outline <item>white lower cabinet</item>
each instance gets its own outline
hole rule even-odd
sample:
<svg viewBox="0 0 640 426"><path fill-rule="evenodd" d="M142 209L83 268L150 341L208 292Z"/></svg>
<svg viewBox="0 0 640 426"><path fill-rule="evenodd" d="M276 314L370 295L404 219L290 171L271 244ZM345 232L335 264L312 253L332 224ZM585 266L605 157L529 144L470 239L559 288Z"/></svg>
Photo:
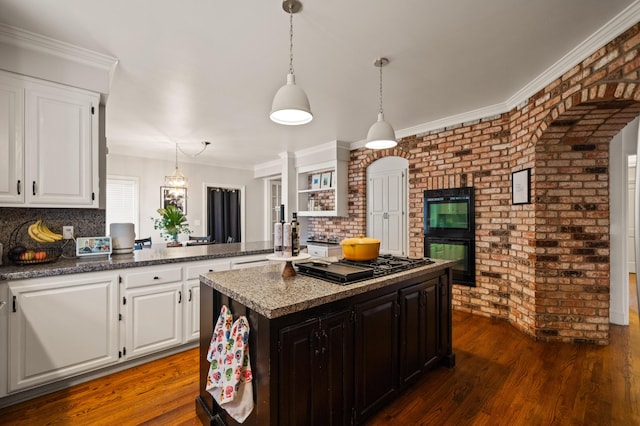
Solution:
<svg viewBox="0 0 640 426"><path fill-rule="evenodd" d="M184 326L184 338L185 342L195 341L199 339L200 331L200 320L199 315L200 309L200 284L198 279L194 280L190 280L185 283L185 288L186 302L184 306L184 318L183 322Z"/></svg>
<svg viewBox="0 0 640 426"><path fill-rule="evenodd" d="M122 310L124 314L125 332L125 346L122 350L123 355L128 359L156 352L176 346L182 343L183 321L183 292L182 269L180 265L168 267L153 267L136 268L129 270L123 274L124 290L122 297Z"/></svg>
<svg viewBox="0 0 640 426"><path fill-rule="evenodd" d="M269 263L263 255L252 255L150 266L11 281L0 283L0 398L18 392L107 367L197 341L200 333L200 274Z"/></svg>
<svg viewBox="0 0 640 426"><path fill-rule="evenodd" d="M200 282L199 278L201 274L205 274L211 272L230 270L230 259L212 259L212 260L192 262L185 265L185 274L186 278L184 286L186 298L186 302L183 308L184 314L184 340L188 342L199 340L200 328Z"/></svg>
<svg viewBox="0 0 640 426"><path fill-rule="evenodd" d="M231 258L231 269L242 269L260 266L263 266L269 264L269 260L267 260L265 253L260 255L253 255L234 258Z"/></svg>
<svg viewBox="0 0 640 426"><path fill-rule="evenodd" d="M118 275L114 272L71 275L9 282L9 329L8 392L15 391L54 381L109 365L118 362Z"/></svg>
<svg viewBox="0 0 640 426"><path fill-rule="evenodd" d="M1 397L7 394L7 386L8 382L7 377L8 371L7 367L8 361L8 351L3 348L8 348L8 320L9 308L8 285L6 282L0 282L0 397Z"/></svg>

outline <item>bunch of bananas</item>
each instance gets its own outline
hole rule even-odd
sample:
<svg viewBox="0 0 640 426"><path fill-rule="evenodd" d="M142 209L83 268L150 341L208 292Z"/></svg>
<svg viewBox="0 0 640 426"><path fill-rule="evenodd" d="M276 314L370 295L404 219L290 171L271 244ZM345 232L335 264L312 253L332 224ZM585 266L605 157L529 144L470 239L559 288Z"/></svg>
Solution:
<svg viewBox="0 0 640 426"><path fill-rule="evenodd" d="M62 235L57 233L52 232L41 220L38 220L32 224L28 228L28 232L30 237L34 240L41 243L48 243L58 241L62 239Z"/></svg>

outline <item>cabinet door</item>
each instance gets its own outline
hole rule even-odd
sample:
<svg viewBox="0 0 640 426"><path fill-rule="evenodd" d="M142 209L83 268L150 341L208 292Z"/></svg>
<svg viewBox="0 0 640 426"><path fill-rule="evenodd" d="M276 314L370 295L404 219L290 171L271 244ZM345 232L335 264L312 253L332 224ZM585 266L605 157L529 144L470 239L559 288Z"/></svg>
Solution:
<svg viewBox="0 0 640 426"><path fill-rule="evenodd" d="M48 206L98 207L98 202L98 147L98 115L99 97L90 93L63 87L31 82L26 82L26 93L25 141L27 165L26 200L29 204Z"/></svg>
<svg viewBox="0 0 640 426"><path fill-rule="evenodd" d="M199 280L195 279L186 281L185 284L184 297L185 297L183 309L184 313L184 340L187 342L198 340L200 333L200 321L199 316L200 308L200 291Z"/></svg>
<svg viewBox="0 0 640 426"><path fill-rule="evenodd" d="M351 311L343 311L314 319L282 329L280 333L280 356L279 425L340 425L349 424L351 416L352 374L352 354Z"/></svg>
<svg viewBox="0 0 640 426"><path fill-rule="evenodd" d="M0 399L7 394L7 388L8 380L7 376L8 372L7 368L8 360L8 321L9 309L8 284L5 282L0 282Z"/></svg>
<svg viewBox="0 0 640 426"><path fill-rule="evenodd" d="M355 356L355 404L357 420L365 417L389 400L397 390L398 380L398 343L397 294L394 292L355 306L356 321L355 326L354 352Z"/></svg>
<svg viewBox="0 0 640 426"><path fill-rule="evenodd" d="M73 276L38 279L10 282L11 311L9 318L9 391L14 391L64 378L117 362L118 358L118 331L117 274L84 274Z"/></svg>
<svg viewBox="0 0 640 426"><path fill-rule="evenodd" d="M314 424L321 425L343 425L351 423L351 414L353 387L353 339L351 319L351 311L344 311L321 318L320 337L320 352L321 362L316 372L320 386L314 388Z"/></svg>
<svg viewBox="0 0 640 426"><path fill-rule="evenodd" d="M400 291L400 363L399 367L400 371L400 379L404 383L419 374L422 370L424 356L425 318L425 310L424 285L420 284Z"/></svg>
<svg viewBox="0 0 640 426"><path fill-rule="evenodd" d="M440 295L438 291L439 287L439 278L434 278L423 283L409 287L400 291L400 321L399 325L400 335L400 378L404 384L417 376L438 360L440 353L439 328L440 324L439 317Z"/></svg>
<svg viewBox="0 0 640 426"><path fill-rule="evenodd" d="M24 202L24 137L23 133L24 125L24 90L21 82L0 74L0 203L13 203L20 204Z"/></svg>
<svg viewBox="0 0 640 426"><path fill-rule="evenodd" d="M182 304L183 300L182 289L182 282L175 282L166 284L127 289L123 299L126 327L126 356L130 358L140 356L176 346L182 343Z"/></svg>
<svg viewBox="0 0 640 426"><path fill-rule="evenodd" d="M311 424L313 409L313 396L316 374L314 374L317 341L319 333L319 321L316 317L298 324L281 329L279 339L280 344L279 365L280 376L278 393L279 407L279 419L278 424L282 426L295 425L306 425Z"/></svg>

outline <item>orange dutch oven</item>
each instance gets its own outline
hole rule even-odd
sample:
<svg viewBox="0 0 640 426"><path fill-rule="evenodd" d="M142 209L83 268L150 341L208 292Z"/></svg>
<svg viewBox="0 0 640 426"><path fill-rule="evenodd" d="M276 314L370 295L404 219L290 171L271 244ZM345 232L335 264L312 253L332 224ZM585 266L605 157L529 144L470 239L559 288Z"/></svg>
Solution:
<svg viewBox="0 0 640 426"><path fill-rule="evenodd" d="M362 235L357 236L359 237L343 239L341 242L343 257L348 260L357 261L365 261L372 260L378 257L379 255L380 240L372 238L365 237Z"/></svg>

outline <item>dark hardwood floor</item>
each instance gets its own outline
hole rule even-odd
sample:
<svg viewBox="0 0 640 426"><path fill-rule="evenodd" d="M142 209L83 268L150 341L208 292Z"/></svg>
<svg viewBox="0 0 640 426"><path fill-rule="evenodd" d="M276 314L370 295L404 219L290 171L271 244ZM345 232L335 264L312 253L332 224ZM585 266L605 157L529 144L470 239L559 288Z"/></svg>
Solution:
<svg viewBox="0 0 640 426"><path fill-rule="evenodd" d="M369 425L640 425L640 329L634 280L630 297L631 307L631 326L611 326L610 346L605 346L538 343L523 335L505 322L454 312L453 341L457 364L454 369L438 368L405 391L392 403L370 420ZM29 401L0 409L0 425L139 425L198 425L194 402L198 389L197 348L188 351Z"/></svg>

